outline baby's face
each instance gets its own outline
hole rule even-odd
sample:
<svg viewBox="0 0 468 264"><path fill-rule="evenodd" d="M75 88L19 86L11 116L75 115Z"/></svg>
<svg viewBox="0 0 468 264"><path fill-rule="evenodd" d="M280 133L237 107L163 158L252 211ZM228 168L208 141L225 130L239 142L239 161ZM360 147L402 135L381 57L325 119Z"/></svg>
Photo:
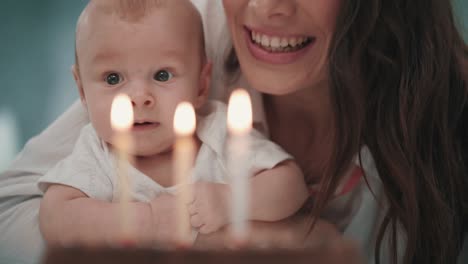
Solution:
<svg viewBox="0 0 468 264"><path fill-rule="evenodd" d="M91 121L99 136L105 141L112 144L113 133L110 122L110 111L113 98L120 93L125 93L131 98L134 109L134 117L135 123L131 131L135 144L134 156L150 156L165 152L171 148L174 139L173 128L173 118L176 106L182 101L189 101L197 107L203 103L200 93L203 89L204 67L200 53L199 30L187 26L182 17L178 17L166 9L156 8L136 23L121 20L115 15L89 16L77 37L77 49L79 74L74 74L81 89L82 100L87 108Z"/></svg>

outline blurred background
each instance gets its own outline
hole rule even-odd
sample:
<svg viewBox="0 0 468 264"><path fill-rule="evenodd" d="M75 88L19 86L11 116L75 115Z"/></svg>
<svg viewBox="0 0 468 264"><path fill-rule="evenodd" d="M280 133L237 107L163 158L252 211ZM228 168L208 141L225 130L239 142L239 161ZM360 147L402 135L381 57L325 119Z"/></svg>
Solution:
<svg viewBox="0 0 468 264"><path fill-rule="evenodd" d="M79 97L73 80L70 69L74 61L74 32L77 19L88 0L1 0L0 5L0 136L0 172L7 166L29 138L39 133Z"/></svg>
<svg viewBox="0 0 468 264"><path fill-rule="evenodd" d="M39 133L79 97L70 70L71 66L74 61L74 34L75 22L88 0L1 0L0 5L0 149L0 173L7 166L29 138ZM468 41L468 0L454 0L454 8L466 40Z"/></svg>

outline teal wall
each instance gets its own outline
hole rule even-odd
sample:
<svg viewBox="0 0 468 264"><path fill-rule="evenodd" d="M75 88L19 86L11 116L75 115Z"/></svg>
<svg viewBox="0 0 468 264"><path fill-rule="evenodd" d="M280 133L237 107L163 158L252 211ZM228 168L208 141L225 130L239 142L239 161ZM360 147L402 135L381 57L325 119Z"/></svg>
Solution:
<svg viewBox="0 0 468 264"><path fill-rule="evenodd" d="M87 0L1 0L0 6L0 111L13 113L17 120L19 137L18 146L22 147L26 140L41 131L78 97L70 71L74 58L74 32L75 22Z"/></svg>
<svg viewBox="0 0 468 264"><path fill-rule="evenodd" d="M464 35L466 43L467 41L468 43L468 0L454 0L454 9L456 13L459 27Z"/></svg>
<svg viewBox="0 0 468 264"><path fill-rule="evenodd" d="M8 110L16 118L18 126L18 148L22 147L26 140L41 131L73 102L79 97L69 70L73 62L74 32L75 21L88 0L1 0L0 7L0 114ZM468 41L468 0L454 0L459 23L464 29L464 36Z"/></svg>

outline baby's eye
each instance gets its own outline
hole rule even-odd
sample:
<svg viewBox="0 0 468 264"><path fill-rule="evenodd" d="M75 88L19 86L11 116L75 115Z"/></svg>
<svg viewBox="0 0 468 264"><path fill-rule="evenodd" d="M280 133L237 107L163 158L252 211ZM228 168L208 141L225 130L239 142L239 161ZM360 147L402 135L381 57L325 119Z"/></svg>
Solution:
<svg viewBox="0 0 468 264"><path fill-rule="evenodd" d="M166 82L170 80L173 76L173 74L166 70L161 70L157 72L156 72L154 76L154 79L157 81L162 82Z"/></svg>
<svg viewBox="0 0 468 264"><path fill-rule="evenodd" d="M106 80L107 84L112 85L116 85L121 82L121 78L119 74L115 73L111 73L106 76Z"/></svg>

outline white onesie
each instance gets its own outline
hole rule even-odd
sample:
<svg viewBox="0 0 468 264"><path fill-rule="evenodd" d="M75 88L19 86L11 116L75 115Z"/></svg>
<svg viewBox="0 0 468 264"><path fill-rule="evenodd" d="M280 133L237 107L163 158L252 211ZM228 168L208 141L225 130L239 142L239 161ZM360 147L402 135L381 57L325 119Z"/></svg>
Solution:
<svg viewBox="0 0 468 264"><path fill-rule="evenodd" d="M88 124L82 130L78 140L71 155L60 162L39 179L38 186L44 193L50 184L60 184L74 187L92 198L110 202L118 201L118 179L115 173L115 156L109 149L106 143L98 137L92 125ZM197 128L196 132L202 143L195 161L195 165L192 175L192 182L201 180L219 183L229 183L229 178L226 169L226 157L224 148L227 137L226 122L226 107L222 102L210 101L205 109L206 114L198 117ZM253 175L263 170L272 168L283 161L293 158L284 152L280 147L256 131L250 133L251 146L247 161L247 165ZM148 202L161 193L172 193L176 192L176 186L164 187L133 167L130 167L131 196L135 201Z"/></svg>

